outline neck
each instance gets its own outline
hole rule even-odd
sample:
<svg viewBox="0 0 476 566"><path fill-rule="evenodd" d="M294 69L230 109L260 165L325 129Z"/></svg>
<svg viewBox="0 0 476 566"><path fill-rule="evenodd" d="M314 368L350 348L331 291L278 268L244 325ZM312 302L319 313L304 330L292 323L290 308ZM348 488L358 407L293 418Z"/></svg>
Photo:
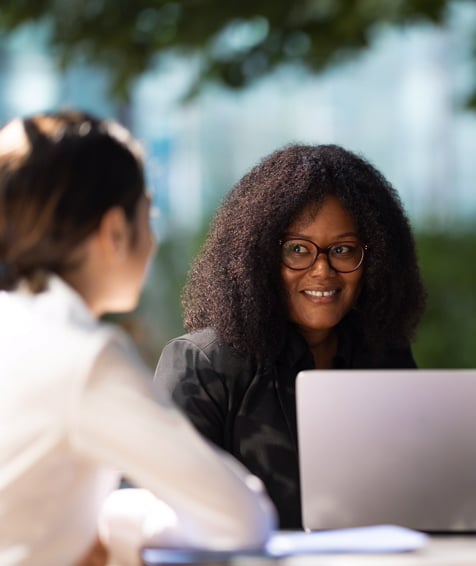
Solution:
<svg viewBox="0 0 476 566"><path fill-rule="evenodd" d="M95 286L91 283L87 277L82 277L80 273L77 272L72 274L67 274L64 279L82 298L89 309L95 318L99 318L103 313L100 303L97 298Z"/></svg>
<svg viewBox="0 0 476 566"><path fill-rule="evenodd" d="M88 240L77 252L74 262L75 267L66 270L62 273L62 277L82 298L93 315L97 318L104 314L104 298L108 293L103 289L103 281L108 270L106 269L101 270L100 262L95 261L91 253L86 253L91 245Z"/></svg>
<svg viewBox="0 0 476 566"><path fill-rule="evenodd" d="M317 334L302 333L313 355L316 368L321 369L333 369L333 361L337 351L338 340L336 331L334 329Z"/></svg>

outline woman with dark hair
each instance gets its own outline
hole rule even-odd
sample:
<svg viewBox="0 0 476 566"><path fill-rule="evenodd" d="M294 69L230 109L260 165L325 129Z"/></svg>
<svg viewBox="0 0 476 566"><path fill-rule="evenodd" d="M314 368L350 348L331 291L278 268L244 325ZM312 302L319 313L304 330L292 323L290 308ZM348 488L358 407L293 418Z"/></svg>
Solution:
<svg viewBox="0 0 476 566"><path fill-rule="evenodd" d="M424 309L425 295L419 272L412 232L397 193L374 167L362 158L336 145L293 145L272 153L241 179L225 199L214 220L202 250L191 269L183 297L186 334L166 344L156 370L156 381L163 382L200 432L241 461L263 481L278 510L281 528L300 528L301 522L295 405L295 379L298 371L314 368L415 368L409 343Z"/></svg>
<svg viewBox="0 0 476 566"><path fill-rule="evenodd" d="M260 490L260 483L229 457L212 449L177 410L164 390L153 391L151 375L124 333L98 319L103 313L128 311L136 306L155 245L149 225L149 198L145 191L143 164L139 145L121 125L79 113L67 112L14 120L0 130L0 431L0 564L17 565L62 566L105 562L102 545L94 544L98 531L115 564L141 564L139 549L145 543L220 550L261 547L273 526L273 508ZM117 490L104 501L116 485L122 472L143 489Z"/></svg>

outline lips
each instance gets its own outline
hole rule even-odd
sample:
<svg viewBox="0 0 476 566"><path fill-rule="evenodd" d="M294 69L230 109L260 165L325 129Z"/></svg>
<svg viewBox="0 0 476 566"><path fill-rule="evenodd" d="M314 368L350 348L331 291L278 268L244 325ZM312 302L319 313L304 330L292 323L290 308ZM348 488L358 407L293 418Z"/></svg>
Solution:
<svg viewBox="0 0 476 566"><path fill-rule="evenodd" d="M337 294L338 293L338 289L323 290L313 290L307 289L309 290L304 290L303 293L310 296L320 298L327 297L331 297Z"/></svg>

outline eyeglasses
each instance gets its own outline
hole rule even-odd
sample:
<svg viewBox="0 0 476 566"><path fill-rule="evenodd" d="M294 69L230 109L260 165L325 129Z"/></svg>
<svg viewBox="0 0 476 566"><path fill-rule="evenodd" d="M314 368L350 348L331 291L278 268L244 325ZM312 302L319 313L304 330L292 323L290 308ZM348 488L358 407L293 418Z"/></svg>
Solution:
<svg viewBox="0 0 476 566"><path fill-rule="evenodd" d="M345 241L333 243L326 248L321 248L311 240L300 238L288 238L279 241L281 248L281 259L283 264L287 267L293 270L304 270L310 268L317 260L320 254L327 255L329 266L334 270L341 273L349 273L358 269L362 263L368 246L358 241Z"/></svg>

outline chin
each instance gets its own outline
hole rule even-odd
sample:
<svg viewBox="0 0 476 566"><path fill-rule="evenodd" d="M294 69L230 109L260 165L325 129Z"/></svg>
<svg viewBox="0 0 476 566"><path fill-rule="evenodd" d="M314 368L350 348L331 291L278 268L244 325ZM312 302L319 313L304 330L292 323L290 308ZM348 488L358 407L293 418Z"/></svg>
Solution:
<svg viewBox="0 0 476 566"><path fill-rule="evenodd" d="M106 306L104 312L112 314L123 314L128 313L133 311L137 308L138 304L138 298L130 298L125 300L118 300Z"/></svg>
<svg viewBox="0 0 476 566"><path fill-rule="evenodd" d="M124 304L122 308L121 309L116 311L116 312L121 313L128 313L133 311L137 308L138 304L138 300L135 300L128 303Z"/></svg>

